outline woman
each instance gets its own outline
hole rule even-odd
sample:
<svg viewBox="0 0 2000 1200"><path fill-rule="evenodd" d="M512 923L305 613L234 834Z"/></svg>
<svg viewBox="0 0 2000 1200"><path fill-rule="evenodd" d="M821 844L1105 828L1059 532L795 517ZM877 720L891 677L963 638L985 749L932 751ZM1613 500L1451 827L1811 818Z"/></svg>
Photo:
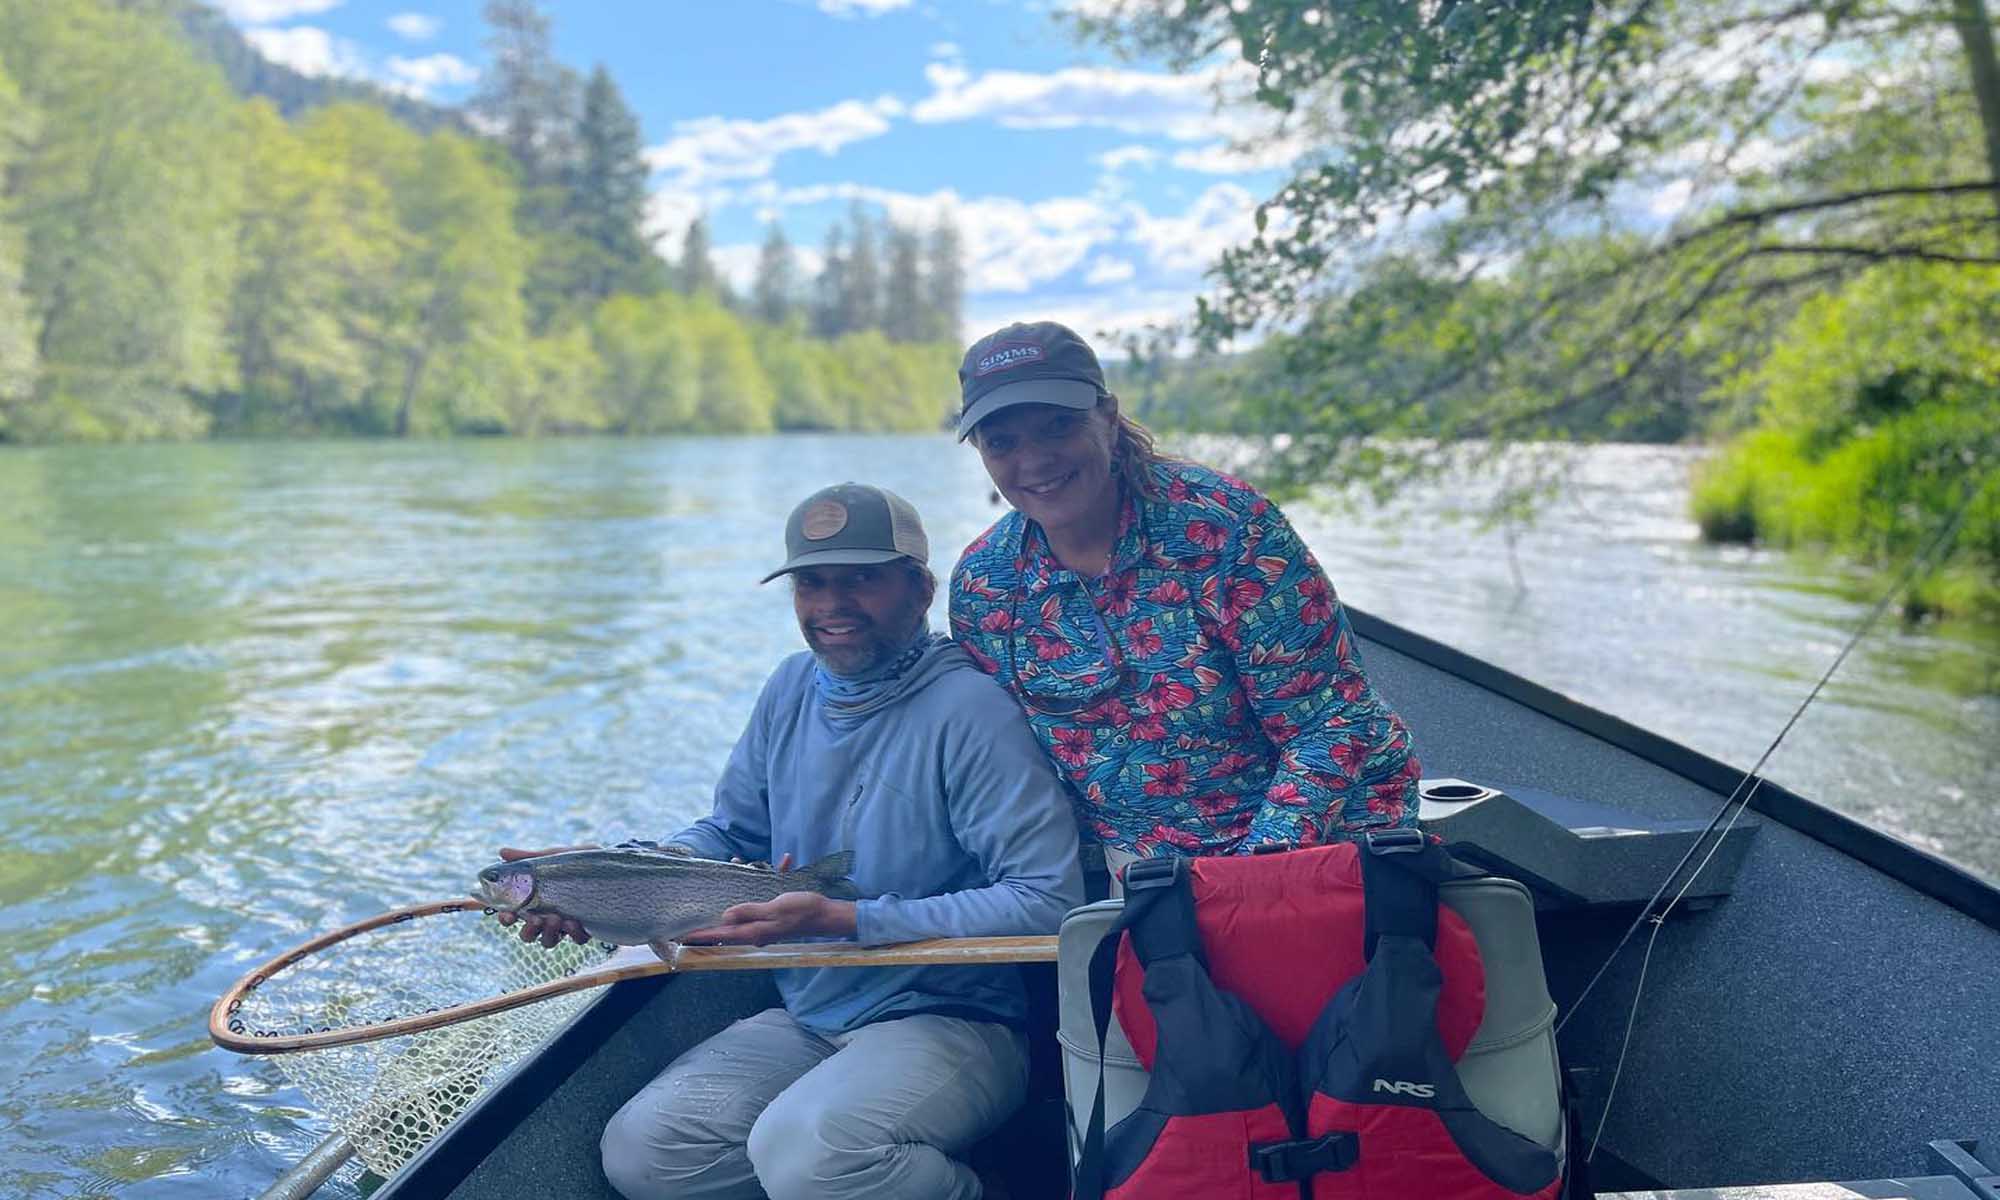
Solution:
<svg viewBox="0 0 2000 1200"><path fill-rule="evenodd" d="M1047 322L1006 327L972 345L961 366L960 440L971 438L995 487L1014 508L966 549L950 580L952 634L978 664L1012 691L1045 749L1076 790L1083 824L1104 845L1114 873L1128 856L1242 854L1272 844L1314 845L1373 828L1415 824L1418 768L1404 723L1371 691L1346 616L1324 572L1276 507L1249 485L1205 467L1159 455L1147 431L1120 413L1092 349L1069 328Z"/></svg>

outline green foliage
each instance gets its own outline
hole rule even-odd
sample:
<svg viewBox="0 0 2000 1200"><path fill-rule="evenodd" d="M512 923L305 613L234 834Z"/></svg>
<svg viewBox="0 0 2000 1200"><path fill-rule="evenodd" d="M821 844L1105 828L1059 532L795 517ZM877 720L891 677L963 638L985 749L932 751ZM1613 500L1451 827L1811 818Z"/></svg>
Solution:
<svg viewBox="0 0 2000 1200"><path fill-rule="evenodd" d="M86 3L50 5L27 0L0 0L0 62L41 119L33 142L18 151L7 177L7 200L25 247L22 279L40 374L33 398L15 406L8 422L12 437L180 437L202 432L207 418L188 396L230 385L234 365L225 345L225 312L235 264L232 225L241 185L233 104L214 68L196 62L157 18Z"/></svg>
<svg viewBox="0 0 2000 1200"><path fill-rule="evenodd" d="M10 197L0 195L0 442L9 439L8 429L12 408L32 393L38 364L28 299L23 290L24 278L23 244ZM34 136L38 115L27 105L13 81L0 64L0 178L5 178Z"/></svg>
<svg viewBox="0 0 2000 1200"><path fill-rule="evenodd" d="M685 304L678 296L661 294L649 297L614 296L598 308L591 325L595 352L602 365L602 401L608 429L629 434L657 434L691 427L699 388L697 349L684 316Z"/></svg>
<svg viewBox="0 0 2000 1200"><path fill-rule="evenodd" d="M606 73L595 73L573 113L573 77L548 56L546 24L533 0L495 0L505 71L481 100L511 139L505 144L468 137L446 123L423 133L371 103L320 104L290 123L266 100L232 101L215 72L175 34L176 0L126 6L100 0L0 2L0 441L349 433L401 435L729 432L810 429L935 428L955 393L956 346L859 333L834 344L805 336L797 313L763 323L724 308L702 227L692 235L709 283L689 298L662 288L667 268L638 230L645 196L638 127Z"/></svg>
<svg viewBox="0 0 2000 1200"><path fill-rule="evenodd" d="M2000 595L2000 355L2000 271L1974 272L1899 264L1870 272L1839 291L1804 304L1768 357L1731 384L1762 397L1761 426L1732 442L1699 472L1695 496L1696 517L1711 539L1832 548L1869 562L1893 566L1919 552L1974 488L1980 488L1955 542L1956 556L1945 573L1959 581L1932 601L1967 606L1966 578L1985 580L1984 605Z"/></svg>

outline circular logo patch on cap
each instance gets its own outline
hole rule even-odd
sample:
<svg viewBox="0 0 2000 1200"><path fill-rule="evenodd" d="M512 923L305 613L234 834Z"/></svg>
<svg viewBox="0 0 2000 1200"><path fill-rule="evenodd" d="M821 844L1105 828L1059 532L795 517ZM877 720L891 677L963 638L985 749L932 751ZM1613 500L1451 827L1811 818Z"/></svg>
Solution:
<svg viewBox="0 0 2000 1200"><path fill-rule="evenodd" d="M837 500L827 499L814 503L801 518L801 533L807 540L824 540L840 532L848 522L848 509Z"/></svg>

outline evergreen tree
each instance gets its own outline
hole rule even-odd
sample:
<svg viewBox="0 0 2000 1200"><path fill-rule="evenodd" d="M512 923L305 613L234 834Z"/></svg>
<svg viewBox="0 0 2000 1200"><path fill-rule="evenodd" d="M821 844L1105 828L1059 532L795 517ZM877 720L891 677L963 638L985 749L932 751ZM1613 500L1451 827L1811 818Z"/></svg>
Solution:
<svg viewBox="0 0 2000 1200"><path fill-rule="evenodd" d="M962 240L953 218L947 213L941 215L929 238L926 284L925 327L921 339L959 344L964 340L963 323L963 306L965 287Z"/></svg>
<svg viewBox="0 0 2000 1200"><path fill-rule="evenodd" d="M883 297L882 329L892 341L913 342L925 339L930 323L925 312L925 300L921 270L922 246L917 231L892 224L887 232L888 274Z"/></svg>
<svg viewBox="0 0 2000 1200"><path fill-rule="evenodd" d="M848 262L844 248L844 233L837 224L829 227L824 243L822 269L816 281L812 325L815 333L822 338L832 338L848 330L845 302L848 290Z"/></svg>
<svg viewBox="0 0 2000 1200"><path fill-rule="evenodd" d="M488 0L483 13L492 30L487 41L492 61L470 106L473 112L496 129L520 171L523 188L532 203L539 202L536 191L560 184L573 159L578 85L575 73L555 60L551 43L550 22L537 0Z"/></svg>
<svg viewBox="0 0 2000 1200"><path fill-rule="evenodd" d="M769 227L761 250L752 292L752 312L758 319L774 325L784 324L798 305L797 264L790 245L781 227L774 222Z"/></svg>
<svg viewBox="0 0 2000 1200"><path fill-rule="evenodd" d="M22 290L24 265L22 241L4 195L0 195L0 441L9 440L9 410L30 393L36 376L37 358L27 299ZM20 148L30 144L36 116L0 63L0 178L6 178Z"/></svg>
<svg viewBox="0 0 2000 1200"><path fill-rule="evenodd" d="M658 284L657 258L643 232L648 170L643 158L640 126L608 72L600 65L592 73L584 91L581 120L577 132L577 162L569 193L568 226L584 245L579 248L591 261L583 265L578 282L583 297L595 301L620 291L650 291Z"/></svg>
<svg viewBox="0 0 2000 1200"><path fill-rule="evenodd" d="M842 331L855 331L881 327L881 274L876 250L877 238L874 221L857 200L850 213L850 251L847 262L840 302Z"/></svg>
<svg viewBox="0 0 2000 1200"><path fill-rule="evenodd" d="M719 299L727 299L726 287L713 261L711 250L711 240L703 217L697 216L690 223L684 235L682 251L676 272L676 281L680 291L691 296L706 294Z"/></svg>

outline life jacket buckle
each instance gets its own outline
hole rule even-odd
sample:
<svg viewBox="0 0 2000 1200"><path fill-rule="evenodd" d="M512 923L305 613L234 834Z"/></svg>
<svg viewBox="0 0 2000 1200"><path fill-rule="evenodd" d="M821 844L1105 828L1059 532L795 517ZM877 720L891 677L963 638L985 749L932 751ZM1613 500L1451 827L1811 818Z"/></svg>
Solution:
<svg viewBox="0 0 2000 1200"><path fill-rule="evenodd" d="M1298 1182L1320 1172L1347 1170L1358 1159L1358 1137L1355 1133L1336 1131L1315 1138L1252 1144L1249 1149L1249 1164L1267 1182L1278 1183Z"/></svg>
<svg viewBox="0 0 2000 1200"><path fill-rule="evenodd" d="M1427 837L1420 829L1408 827L1399 827L1384 829L1369 829L1363 835L1368 852L1380 855L1421 852L1427 844Z"/></svg>
<svg viewBox="0 0 2000 1200"><path fill-rule="evenodd" d="M1124 890L1129 892L1171 887L1184 863L1177 855L1163 857L1137 859L1125 867L1123 872Z"/></svg>

